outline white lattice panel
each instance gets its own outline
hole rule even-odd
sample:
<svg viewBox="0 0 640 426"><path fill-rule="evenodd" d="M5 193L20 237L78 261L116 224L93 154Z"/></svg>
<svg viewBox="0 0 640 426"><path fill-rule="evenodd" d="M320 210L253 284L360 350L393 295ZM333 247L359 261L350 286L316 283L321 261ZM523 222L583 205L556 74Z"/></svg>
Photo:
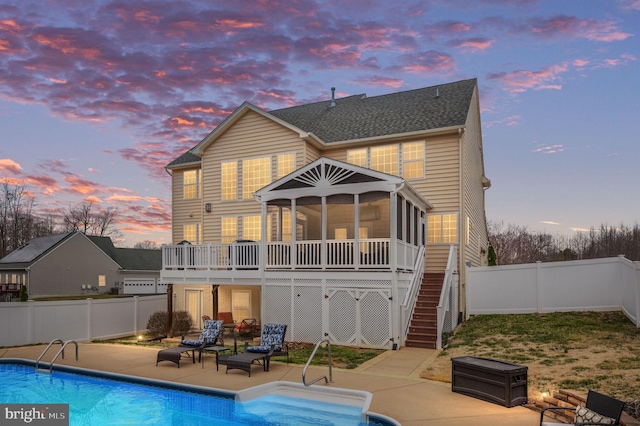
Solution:
<svg viewBox="0 0 640 426"><path fill-rule="evenodd" d="M328 312L329 336L332 342L339 345L356 345L356 322L357 318L356 311L356 290L338 290L334 289L329 291L329 296L326 300L328 301Z"/></svg>
<svg viewBox="0 0 640 426"><path fill-rule="evenodd" d="M271 323L280 324L286 324L288 327L285 339L290 341L291 316L291 286L284 286L270 285L263 288L263 308L262 317L265 324Z"/></svg>
<svg viewBox="0 0 640 426"><path fill-rule="evenodd" d="M322 307L323 295L322 288L318 286L314 287L308 286L296 286L293 290L294 311L293 314L292 340L297 341L312 342L316 342L324 338L322 326L323 322Z"/></svg>
<svg viewBox="0 0 640 426"><path fill-rule="evenodd" d="M329 287L352 288L369 288L390 287L392 284L390 280L332 280L328 279L325 284Z"/></svg>
<svg viewBox="0 0 640 426"><path fill-rule="evenodd" d="M381 290L372 290L361 293L359 297L361 323L361 327L360 331L361 341L360 345L380 347L392 345L390 339L392 335L391 326L391 312L390 295L389 291Z"/></svg>

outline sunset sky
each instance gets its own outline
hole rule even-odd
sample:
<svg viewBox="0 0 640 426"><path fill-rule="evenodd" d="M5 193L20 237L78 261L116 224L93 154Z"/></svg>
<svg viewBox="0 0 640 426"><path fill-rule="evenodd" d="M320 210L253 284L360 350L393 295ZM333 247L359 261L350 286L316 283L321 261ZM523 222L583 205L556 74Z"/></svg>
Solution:
<svg viewBox="0 0 640 426"><path fill-rule="evenodd" d="M96 208L115 207L124 247L146 240L170 244L170 177L163 167L202 139L245 100L268 110L328 99L334 85L338 97L361 93L373 96L477 77L480 87L485 167L493 186L486 192L487 219L528 226L529 230L567 235L604 224L636 225L640 215L640 33L640 0L475 0L392 1L308 0L196 0L186 1L0 0L0 177L25 186L35 197L37 214L53 214L84 202L93 202Z"/></svg>

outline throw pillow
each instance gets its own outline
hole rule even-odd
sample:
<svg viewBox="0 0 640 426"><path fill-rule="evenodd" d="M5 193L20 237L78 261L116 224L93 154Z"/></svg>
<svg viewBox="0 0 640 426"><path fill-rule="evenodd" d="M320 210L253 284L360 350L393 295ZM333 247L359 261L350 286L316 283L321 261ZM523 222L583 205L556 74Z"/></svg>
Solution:
<svg viewBox="0 0 640 426"><path fill-rule="evenodd" d="M587 408L577 404L576 409L576 423L584 422L588 422L599 423L606 425L615 425L615 419L601 415Z"/></svg>

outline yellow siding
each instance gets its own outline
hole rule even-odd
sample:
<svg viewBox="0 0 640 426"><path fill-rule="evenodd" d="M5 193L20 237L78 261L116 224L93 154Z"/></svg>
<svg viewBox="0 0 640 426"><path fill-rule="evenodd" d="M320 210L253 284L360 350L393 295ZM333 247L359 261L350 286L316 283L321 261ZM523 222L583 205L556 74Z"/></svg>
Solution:
<svg viewBox="0 0 640 426"><path fill-rule="evenodd" d="M241 163L243 159L290 153L296 153L296 168L302 167L305 163L305 143L300 139L298 134L250 110L206 149L202 158L203 176L203 203L212 203L212 212L204 214L204 242L221 242L221 217L249 215L260 215L262 206L254 199L233 201L221 201L221 161L238 161L238 187L239 197L242 197ZM241 222L237 225L242 229Z"/></svg>
<svg viewBox="0 0 640 426"><path fill-rule="evenodd" d="M184 200L183 195L183 174L185 170L193 170L194 168L182 169L174 170L172 174L172 241L175 244L183 240L183 224L194 224L198 223L202 224L203 214L203 209L202 198Z"/></svg>

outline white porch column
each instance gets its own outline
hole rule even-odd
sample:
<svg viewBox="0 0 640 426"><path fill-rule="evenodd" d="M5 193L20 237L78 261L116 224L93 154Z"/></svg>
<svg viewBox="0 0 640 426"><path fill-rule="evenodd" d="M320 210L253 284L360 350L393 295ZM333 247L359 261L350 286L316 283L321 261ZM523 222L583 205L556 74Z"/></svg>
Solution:
<svg viewBox="0 0 640 426"><path fill-rule="evenodd" d="M389 246L390 266L392 272L397 272L397 223L398 219L397 214L397 194L397 192L390 193L390 200L389 204L390 214L390 237Z"/></svg>
<svg viewBox="0 0 640 426"><path fill-rule="evenodd" d="M267 223L268 225L267 216L267 204L264 200L261 203L261 240L259 246L259 270L263 271L263 276L266 269L267 253Z"/></svg>
<svg viewBox="0 0 640 426"><path fill-rule="evenodd" d="M326 196L322 196L321 201L321 223L322 227L321 242L321 269L325 270L327 267L326 260L327 252L326 248L327 234L327 213Z"/></svg>
<svg viewBox="0 0 640 426"><path fill-rule="evenodd" d="M297 216L296 207L297 209L296 199L291 199L291 229L292 237L291 235L290 258L290 265L292 270L296 269L297 263Z"/></svg>
<svg viewBox="0 0 640 426"><path fill-rule="evenodd" d="M353 259L354 269L359 271L360 265L360 258L359 235L359 194L354 194L354 236Z"/></svg>

